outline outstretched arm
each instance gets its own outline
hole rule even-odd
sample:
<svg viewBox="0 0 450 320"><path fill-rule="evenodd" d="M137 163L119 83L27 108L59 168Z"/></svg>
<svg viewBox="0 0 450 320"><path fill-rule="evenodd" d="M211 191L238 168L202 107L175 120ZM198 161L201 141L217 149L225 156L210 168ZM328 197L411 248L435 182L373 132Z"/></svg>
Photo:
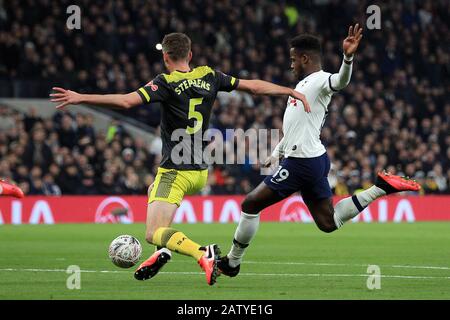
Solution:
<svg viewBox="0 0 450 320"><path fill-rule="evenodd" d="M266 81L260 80L247 80L239 79L239 83L236 89L241 91L245 91L253 94L260 95L288 95L293 97L303 102L305 112L311 112L311 109L306 99L305 95L293 89L287 87L276 85L272 83Z"/></svg>
<svg viewBox="0 0 450 320"><path fill-rule="evenodd" d="M344 39L343 44L343 48L344 56L342 64L340 68L339 73L332 74L330 78L330 87L334 90L340 90L347 86L350 81L352 70L352 64L354 55L359 45L360 41L362 37L362 31L363 29L359 27L359 23L354 26L349 26L348 36Z"/></svg>
<svg viewBox="0 0 450 320"><path fill-rule="evenodd" d="M95 105L100 105L110 107L122 108L126 109L142 104L142 100L138 93L134 92L126 94L107 94L103 95L93 94L81 94L74 91L68 90L58 87L53 87L53 90L57 92L50 94L51 102L56 102L61 103L55 107L58 109L62 108L68 105L84 104Z"/></svg>

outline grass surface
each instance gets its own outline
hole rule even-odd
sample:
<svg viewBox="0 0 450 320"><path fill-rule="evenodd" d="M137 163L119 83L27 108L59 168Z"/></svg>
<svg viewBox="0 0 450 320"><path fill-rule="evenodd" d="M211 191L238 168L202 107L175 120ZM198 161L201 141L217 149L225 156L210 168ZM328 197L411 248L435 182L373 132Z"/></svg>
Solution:
<svg viewBox="0 0 450 320"><path fill-rule="evenodd" d="M239 276L232 278L221 276L212 288L206 284L204 274L192 258L174 254L173 258L155 278L142 282L134 280L133 269L119 269L108 260L107 249L111 240L122 233L136 236L144 246L142 261L154 251L144 240L144 224L126 225L42 225L0 226L0 299L166 299L171 300L194 299L420 299L450 299L450 223L378 224L347 224L342 230L329 234L322 233L312 224L280 223L262 223L256 237L247 251ZM227 253L235 228L234 224L173 225L200 244L219 243L223 253ZM69 290L66 286L67 279L70 275L65 272L69 265L78 265L81 269L81 290ZM381 290L369 290L366 284L368 280L367 265L379 265L381 272Z"/></svg>

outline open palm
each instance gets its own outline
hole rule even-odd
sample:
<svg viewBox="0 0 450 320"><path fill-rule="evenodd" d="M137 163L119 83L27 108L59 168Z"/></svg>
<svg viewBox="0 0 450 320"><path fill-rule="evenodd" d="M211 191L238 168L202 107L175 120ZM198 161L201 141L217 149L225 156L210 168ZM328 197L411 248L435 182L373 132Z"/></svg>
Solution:
<svg viewBox="0 0 450 320"><path fill-rule="evenodd" d="M348 36L344 39L343 44L343 49L345 56L349 56L353 55L356 51L359 45L360 41L362 37L362 33L363 29L359 27L359 26L358 22L355 26L351 26L349 27Z"/></svg>
<svg viewBox="0 0 450 320"><path fill-rule="evenodd" d="M54 93L50 94L51 100L51 102L59 102L60 104L56 106L57 110L71 104L75 105L81 103L81 95L78 93L73 91L58 87L53 87L52 89L58 93Z"/></svg>

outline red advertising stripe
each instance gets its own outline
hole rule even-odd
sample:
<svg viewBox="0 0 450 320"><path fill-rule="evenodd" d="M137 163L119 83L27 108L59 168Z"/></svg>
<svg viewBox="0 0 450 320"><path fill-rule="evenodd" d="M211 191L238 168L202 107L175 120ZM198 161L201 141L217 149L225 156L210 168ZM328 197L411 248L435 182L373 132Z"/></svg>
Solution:
<svg viewBox="0 0 450 320"><path fill-rule="evenodd" d="M122 223L145 222L147 196L70 196L54 197L30 196L20 200L4 197L0 201L0 224L83 223ZM450 196L392 196L381 198L374 202L353 220L365 222L404 222L427 221L450 221ZM245 196L191 196L184 199L174 218L174 222L181 223L207 223L218 222L222 223L237 222L240 214L240 204ZM293 196L264 210L261 215L261 221L300 222L306 223L314 222L300 196ZM121 213L125 214L119 217L113 213ZM341 198L335 197L335 204Z"/></svg>

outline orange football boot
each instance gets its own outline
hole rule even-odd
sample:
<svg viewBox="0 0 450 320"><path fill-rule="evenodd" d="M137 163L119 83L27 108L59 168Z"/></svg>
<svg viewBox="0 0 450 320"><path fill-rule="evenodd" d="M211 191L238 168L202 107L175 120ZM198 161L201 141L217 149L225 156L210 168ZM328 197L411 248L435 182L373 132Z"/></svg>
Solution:
<svg viewBox="0 0 450 320"><path fill-rule="evenodd" d="M156 251L146 260L138 267L134 274L135 279L140 280L146 280L151 278L155 276L164 265L171 259L171 255L170 250L165 248Z"/></svg>
<svg viewBox="0 0 450 320"><path fill-rule="evenodd" d="M24 197L24 193L23 192L19 187L8 182L4 180L0 179L0 195L5 196L12 196L18 198L22 198Z"/></svg>
<svg viewBox="0 0 450 320"><path fill-rule="evenodd" d="M403 191L419 191L421 188L420 184L414 180L407 177L403 177L391 174L385 171L377 173L377 180L375 184L378 187L384 190L386 194L390 194Z"/></svg>
<svg viewBox="0 0 450 320"><path fill-rule="evenodd" d="M219 259L220 249L216 244L212 244L204 247L205 253L202 257L198 262L200 266L205 272L206 280L209 285L213 285L216 281L217 277L220 275L217 264Z"/></svg>

